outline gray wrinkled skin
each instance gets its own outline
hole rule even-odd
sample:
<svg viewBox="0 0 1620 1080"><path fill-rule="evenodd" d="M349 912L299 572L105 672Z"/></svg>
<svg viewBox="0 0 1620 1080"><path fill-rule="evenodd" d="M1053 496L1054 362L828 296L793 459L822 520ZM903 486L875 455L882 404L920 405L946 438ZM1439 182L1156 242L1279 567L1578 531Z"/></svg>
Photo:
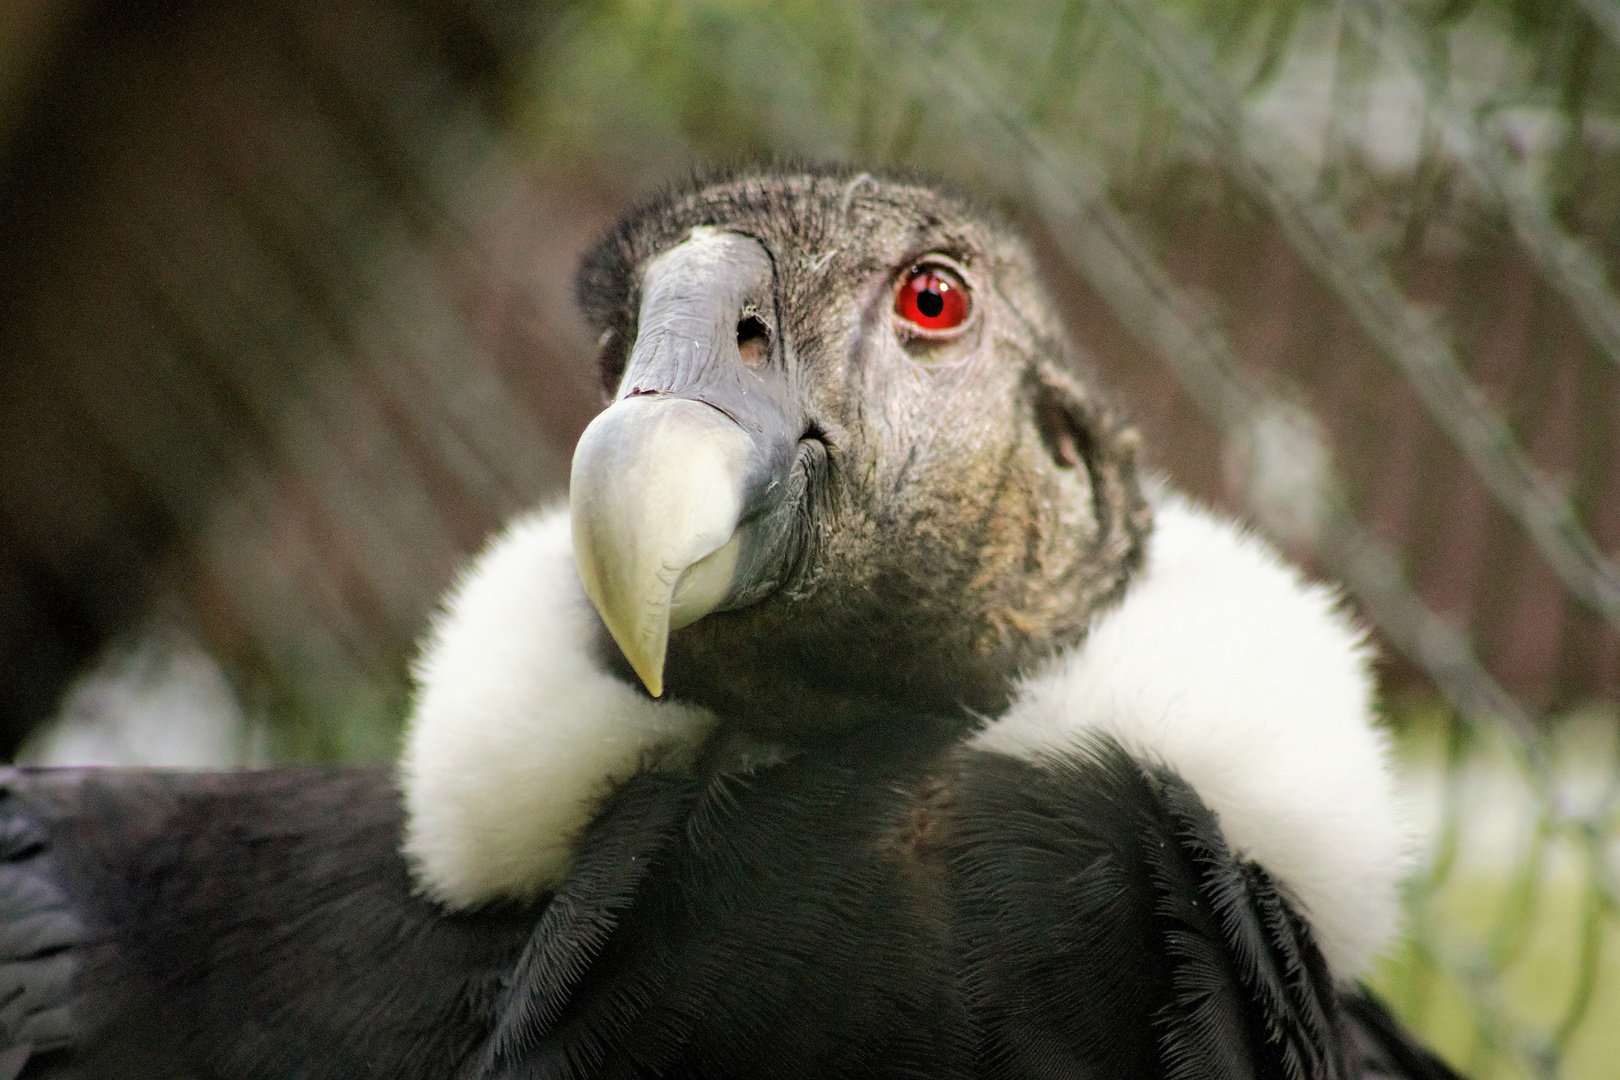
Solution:
<svg viewBox="0 0 1620 1080"><path fill-rule="evenodd" d="M578 282L581 303L603 338L602 382L611 397L636 340L641 277L650 261L707 225L757 238L772 259L775 304L758 306L771 334L770 364L779 366L805 427L788 496L798 502L797 532L772 593L750 606L711 615L673 634L665 670L666 694L714 708L734 730L775 736L808 735L878 718L993 715L1006 706L1013 678L1031 664L1080 639L1094 612L1118 596L1139 558L1151 519L1135 472L1136 436L1101 400L1055 317L1024 244L995 216L916 181L814 170L740 174L667 195L632 215L587 258ZM942 255L966 275L973 306L964 334L946 343L909 335L893 314L894 290L919 259ZM615 646L603 639L604 656L621 664Z"/></svg>

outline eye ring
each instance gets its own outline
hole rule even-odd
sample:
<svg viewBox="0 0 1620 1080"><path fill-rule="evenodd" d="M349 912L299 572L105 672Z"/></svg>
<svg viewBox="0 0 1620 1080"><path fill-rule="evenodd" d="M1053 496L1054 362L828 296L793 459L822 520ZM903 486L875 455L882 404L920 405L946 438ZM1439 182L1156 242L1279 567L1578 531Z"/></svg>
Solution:
<svg viewBox="0 0 1620 1080"><path fill-rule="evenodd" d="M937 255L916 260L900 277L894 290L893 313L903 332L912 337L928 340L946 340L958 336L969 323L975 307L966 273Z"/></svg>

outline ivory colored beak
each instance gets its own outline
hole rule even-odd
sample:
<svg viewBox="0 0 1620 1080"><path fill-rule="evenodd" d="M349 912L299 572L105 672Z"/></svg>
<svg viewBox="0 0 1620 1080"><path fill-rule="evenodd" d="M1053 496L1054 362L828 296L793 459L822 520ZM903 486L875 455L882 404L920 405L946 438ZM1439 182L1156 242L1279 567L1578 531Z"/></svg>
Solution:
<svg viewBox="0 0 1620 1080"><path fill-rule="evenodd" d="M751 440L737 424L715 408L697 401L661 395L625 397L596 417L581 437L572 462L570 501L575 559L582 585L620 648L653 697L661 696L669 633L717 609L725 600L735 576L740 546L737 534L750 462Z"/></svg>

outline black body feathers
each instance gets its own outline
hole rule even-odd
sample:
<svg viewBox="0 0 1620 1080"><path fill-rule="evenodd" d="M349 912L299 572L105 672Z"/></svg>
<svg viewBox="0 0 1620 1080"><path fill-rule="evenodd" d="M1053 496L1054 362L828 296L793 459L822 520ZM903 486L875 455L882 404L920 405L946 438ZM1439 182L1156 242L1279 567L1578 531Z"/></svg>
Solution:
<svg viewBox="0 0 1620 1080"><path fill-rule="evenodd" d="M127 1080L224 1077L441 1079L450 1075L484 1038L500 981L533 925L534 913L515 910L451 917L415 895L397 848L402 819L390 776L382 771L289 769L255 773L195 774L123 770L11 771L0 799L0 833L8 841L0 871L0 901L8 928L34 918L15 898L38 898L59 931L32 943L9 934L0 982L22 987L23 1013L6 1013L5 1045L29 1061L21 1076Z"/></svg>
<svg viewBox="0 0 1620 1080"><path fill-rule="evenodd" d="M397 849L401 817L390 779L380 772L295 770L215 776L121 772L10 773L0 808L1 983L8 988L0 1077L354 1078L375 1077L1259 1077L1294 1080L1392 1074L1443 1080L1450 1072L1411 1045L1378 1006L1358 997L1342 1004L1300 917L1265 873L1228 852L1213 817L1183 781L1106 743L1037 764L957 748L915 733L903 741L857 733L757 771L635 777L609 800L557 894L533 906L449 917L414 895Z"/></svg>
<svg viewBox="0 0 1620 1080"><path fill-rule="evenodd" d="M1293 1080L1346 1077L1333 983L1303 921L1266 872L1229 852L1214 816L1185 782L1166 769L1140 764L1106 741L1081 754L1037 764L980 755L963 774L962 804L952 842L953 886L970 993L978 1005L993 1076L1259 1077Z"/></svg>

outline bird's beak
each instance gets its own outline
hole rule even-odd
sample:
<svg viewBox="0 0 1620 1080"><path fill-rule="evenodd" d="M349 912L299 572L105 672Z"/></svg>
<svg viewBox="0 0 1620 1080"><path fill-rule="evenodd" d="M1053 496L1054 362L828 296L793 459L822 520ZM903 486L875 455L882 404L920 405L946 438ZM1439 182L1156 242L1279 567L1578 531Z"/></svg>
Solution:
<svg viewBox="0 0 1620 1080"><path fill-rule="evenodd" d="M740 426L712 407L699 401L661 396L634 396L613 405L588 426L574 455L571 482L571 508L575 556L581 581L618 645L651 694L660 696L668 634L719 608L731 593L742 543L738 533L747 487L751 442Z"/></svg>
<svg viewBox="0 0 1620 1080"><path fill-rule="evenodd" d="M736 234L699 228L691 239L651 261L644 276L638 335L615 402L589 425L574 452L570 499L575 557L581 582L617 644L652 696L661 696L669 634L713 612L752 603L775 588L793 530L789 477L799 442L784 371L771 356L746 364L738 345L739 312L770 298L771 262L758 241Z"/></svg>

